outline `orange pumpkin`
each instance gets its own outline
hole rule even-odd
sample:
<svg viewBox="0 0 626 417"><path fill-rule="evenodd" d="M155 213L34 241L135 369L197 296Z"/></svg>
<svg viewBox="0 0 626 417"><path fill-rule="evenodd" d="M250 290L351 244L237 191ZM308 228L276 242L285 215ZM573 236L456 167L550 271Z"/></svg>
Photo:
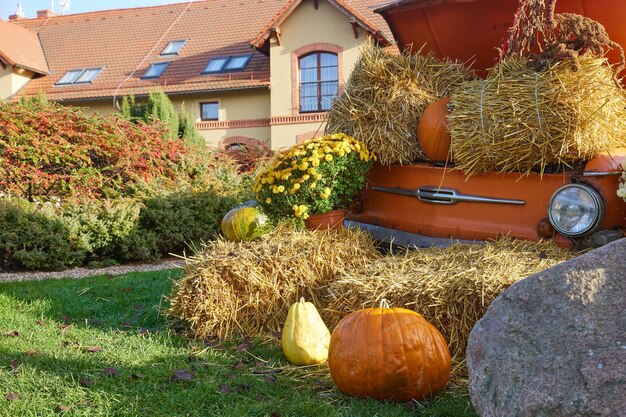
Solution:
<svg viewBox="0 0 626 417"><path fill-rule="evenodd" d="M369 397L384 400L407 401L432 396L444 389L448 382L451 366L451 359L448 347L441 333L416 312L401 308L388 308L388 304L384 304L379 308L363 309L350 314L337 325L332 334L329 347L328 363L332 377L339 389L347 395L359 397Z"/></svg>
<svg viewBox="0 0 626 417"><path fill-rule="evenodd" d="M451 137L448 128L448 110L447 106L450 101L450 97L445 97L430 104L424 111L420 119L417 132L418 142L427 158L436 162L443 162L450 161L449 154L451 141Z"/></svg>

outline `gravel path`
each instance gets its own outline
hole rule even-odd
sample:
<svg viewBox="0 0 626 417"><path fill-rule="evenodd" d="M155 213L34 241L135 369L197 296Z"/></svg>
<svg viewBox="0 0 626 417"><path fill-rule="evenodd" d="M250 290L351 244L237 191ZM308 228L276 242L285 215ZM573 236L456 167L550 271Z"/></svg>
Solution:
<svg viewBox="0 0 626 417"><path fill-rule="evenodd" d="M114 276L115 275L121 275L132 272L154 271L166 269L179 268L185 266L185 261L178 258L169 258L156 263L130 264L95 269L81 268L75 268L62 271L46 272L18 272L0 273L0 283L4 282L27 281L35 281L49 279L54 279L71 278L75 279L93 276L104 275Z"/></svg>

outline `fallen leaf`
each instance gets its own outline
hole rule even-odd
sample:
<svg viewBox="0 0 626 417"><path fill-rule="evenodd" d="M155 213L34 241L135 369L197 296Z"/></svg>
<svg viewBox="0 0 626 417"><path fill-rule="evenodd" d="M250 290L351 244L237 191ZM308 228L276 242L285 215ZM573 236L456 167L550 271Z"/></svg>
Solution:
<svg viewBox="0 0 626 417"><path fill-rule="evenodd" d="M236 387L237 391L242 392L246 392L250 390L250 385L247 383L242 383Z"/></svg>
<svg viewBox="0 0 626 417"><path fill-rule="evenodd" d="M246 365L241 361L236 361L231 367L232 369L237 370L241 370L245 369Z"/></svg>
<svg viewBox="0 0 626 417"><path fill-rule="evenodd" d="M110 376L116 377L120 375L120 371L118 369L111 367L106 367L108 368L104 368L103 371L105 375Z"/></svg>
<svg viewBox="0 0 626 417"><path fill-rule="evenodd" d="M23 353L27 356L32 356L38 353L37 352L35 349L30 349Z"/></svg>
<svg viewBox="0 0 626 417"><path fill-rule="evenodd" d="M222 343L220 338L216 336L211 336L209 337L204 339L203 342L205 346L210 347L213 349L220 350L225 350L225 348L223 344Z"/></svg>
<svg viewBox="0 0 626 417"><path fill-rule="evenodd" d="M35 323L40 326L44 326L47 324L42 320L36 320Z"/></svg>
<svg viewBox="0 0 626 417"><path fill-rule="evenodd" d="M264 381L269 383L273 383L277 381L277 378L273 375L265 375L264 380Z"/></svg>
<svg viewBox="0 0 626 417"><path fill-rule="evenodd" d="M19 367L20 366L17 360L16 359L12 359L10 363L10 366L13 371L16 371Z"/></svg>
<svg viewBox="0 0 626 417"><path fill-rule="evenodd" d="M61 331L62 334L66 334L69 329L74 325L70 324L60 324L59 327Z"/></svg>
<svg viewBox="0 0 626 417"><path fill-rule="evenodd" d="M258 360L255 362L255 366L258 367L262 367L267 365L269 363L266 361Z"/></svg>
<svg viewBox="0 0 626 417"><path fill-rule="evenodd" d="M235 349L239 352L242 352L247 351L250 347L251 345L249 339L250 339L248 335L244 335L246 336L243 336L242 343Z"/></svg>
<svg viewBox="0 0 626 417"><path fill-rule="evenodd" d="M86 348L86 351L90 353L97 353L102 351L104 349L98 346L90 346Z"/></svg>
<svg viewBox="0 0 626 417"><path fill-rule="evenodd" d="M195 376L189 372L182 370L178 370L173 373L170 377L170 382L186 382L195 379Z"/></svg>
<svg viewBox="0 0 626 417"><path fill-rule="evenodd" d="M542 250L539 254L539 258L542 259L546 259L548 257L546 251Z"/></svg>
<svg viewBox="0 0 626 417"><path fill-rule="evenodd" d="M16 330L11 330L13 331L6 332L4 335L7 337L17 337L21 334Z"/></svg>
<svg viewBox="0 0 626 417"><path fill-rule="evenodd" d="M80 385L84 387L87 387L95 384L96 383L92 380L88 379L80 379L79 382Z"/></svg>
<svg viewBox="0 0 626 417"><path fill-rule="evenodd" d="M227 394L231 392L231 388L230 385L226 384L222 384L219 388L219 392L222 394Z"/></svg>
<svg viewBox="0 0 626 417"><path fill-rule="evenodd" d="M277 340L281 340L282 338L282 333L281 331L277 331L273 333L275 339Z"/></svg>
<svg viewBox="0 0 626 417"><path fill-rule="evenodd" d="M19 395L12 392L10 392L5 396L6 400L11 401L20 399L20 397Z"/></svg>
<svg viewBox="0 0 626 417"><path fill-rule="evenodd" d="M66 412L70 410L70 407L65 405L58 405L57 408L57 412Z"/></svg>

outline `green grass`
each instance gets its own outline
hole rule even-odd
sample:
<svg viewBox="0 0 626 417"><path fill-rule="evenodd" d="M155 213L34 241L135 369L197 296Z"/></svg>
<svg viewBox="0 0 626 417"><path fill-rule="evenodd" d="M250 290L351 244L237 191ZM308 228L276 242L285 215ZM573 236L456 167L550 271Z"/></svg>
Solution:
<svg viewBox="0 0 626 417"><path fill-rule="evenodd" d="M166 306L163 296L169 293L172 279L179 277L178 270L130 274L119 277L99 277L82 279L0 284L0 416L157 416L161 417L182 416L374 416L385 417L400 416L465 417L476 416L464 391L449 392L431 400L409 405L349 398L336 391L325 366L302 369L287 365L277 342L252 340L249 350L237 349L242 340L223 341L223 349L206 348L202 341L191 341L172 332L160 311ZM194 378L186 382L172 376L178 371L184 371ZM106 376L105 367L119 370L119 376Z"/></svg>

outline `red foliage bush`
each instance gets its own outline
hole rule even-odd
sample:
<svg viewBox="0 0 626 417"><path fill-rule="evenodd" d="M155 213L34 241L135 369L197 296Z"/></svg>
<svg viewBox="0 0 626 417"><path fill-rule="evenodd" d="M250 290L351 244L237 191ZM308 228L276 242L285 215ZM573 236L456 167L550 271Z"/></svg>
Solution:
<svg viewBox="0 0 626 417"><path fill-rule="evenodd" d="M265 144L260 143L257 145L233 145L220 152L239 164L238 172L242 173L249 173L255 170L256 166L260 163L269 160L273 153Z"/></svg>
<svg viewBox="0 0 626 417"><path fill-rule="evenodd" d="M100 197L123 194L129 184L150 181L157 178L174 178L176 174L176 163L191 150L180 141L164 139L164 129L158 125L135 124L112 116L87 116L78 109L52 104L36 104L0 103L0 192L6 192L32 200L38 197Z"/></svg>

